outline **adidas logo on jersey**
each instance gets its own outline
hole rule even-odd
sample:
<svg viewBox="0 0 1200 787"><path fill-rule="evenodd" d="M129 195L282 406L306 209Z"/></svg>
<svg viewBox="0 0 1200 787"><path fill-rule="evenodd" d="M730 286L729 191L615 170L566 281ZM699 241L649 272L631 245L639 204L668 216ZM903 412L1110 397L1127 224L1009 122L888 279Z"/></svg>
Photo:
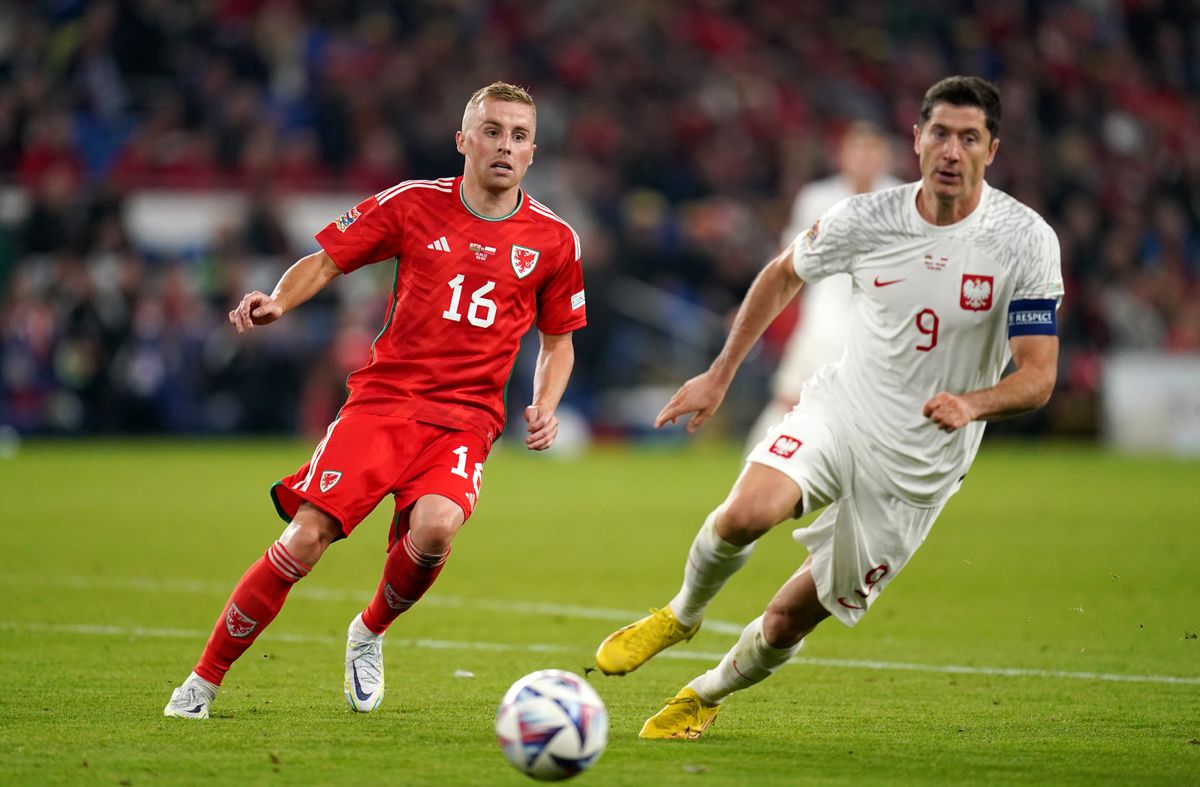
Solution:
<svg viewBox="0 0 1200 787"><path fill-rule="evenodd" d="M450 252L451 250L450 246L445 236L443 236L438 239L428 244L427 243L427 248L433 250L444 252Z"/></svg>

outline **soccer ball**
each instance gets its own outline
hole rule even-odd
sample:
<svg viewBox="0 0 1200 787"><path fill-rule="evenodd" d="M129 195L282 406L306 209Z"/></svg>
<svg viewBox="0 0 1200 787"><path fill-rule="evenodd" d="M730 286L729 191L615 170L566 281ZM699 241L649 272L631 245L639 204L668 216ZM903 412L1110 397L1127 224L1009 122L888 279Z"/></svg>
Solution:
<svg viewBox="0 0 1200 787"><path fill-rule="evenodd" d="M513 766L530 777L541 780L560 780L569 778L592 766L599 758L606 746L608 730L607 712L602 700L587 682L573 673L554 668L531 673L514 683L504 696L497 711L495 726L498 742L504 755Z"/></svg>

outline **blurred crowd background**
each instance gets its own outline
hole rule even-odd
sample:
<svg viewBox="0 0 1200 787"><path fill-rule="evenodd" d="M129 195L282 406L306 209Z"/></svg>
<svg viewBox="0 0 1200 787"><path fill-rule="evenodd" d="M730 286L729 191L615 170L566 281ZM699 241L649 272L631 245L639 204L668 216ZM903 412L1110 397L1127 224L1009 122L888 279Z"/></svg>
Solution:
<svg viewBox="0 0 1200 787"><path fill-rule="evenodd" d="M761 265L776 252L793 196L806 183L831 173L837 137L854 120L871 120L892 139L897 177L917 179L910 134L925 88L945 75L972 72L998 82L1004 103L1000 151L987 179L1042 213L1060 235L1067 294L1060 316L1063 350L1057 395L1049 409L1000 428L1015 432L1093 435L1103 359L1121 350L1200 353L1200 16L1193 1L961 2L854 0L543 1L501 0L0 0L0 421L26 434L306 432L321 431L340 403L346 374L361 363L383 319L391 265L345 278L273 327L239 339L224 317L245 290L270 288L289 263L315 248L310 235L363 197L404 179L459 175L463 166L452 141L466 100L476 88L498 79L527 85L538 104L538 152L526 189L573 224L583 238L590 326L576 335L578 366L566 401L601 435L641 435L674 386L703 367L721 343L730 315ZM733 434L754 419L795 312L773 325L732 392L721 427ZM511 396L528 397L530 353L523 351Z"/></svg>

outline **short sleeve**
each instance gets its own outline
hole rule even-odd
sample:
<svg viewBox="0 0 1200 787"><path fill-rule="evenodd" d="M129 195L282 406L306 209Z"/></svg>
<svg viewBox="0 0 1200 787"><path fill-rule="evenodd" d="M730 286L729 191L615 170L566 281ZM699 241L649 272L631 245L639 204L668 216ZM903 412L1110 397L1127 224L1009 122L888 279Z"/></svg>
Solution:
<svg viewBox="0 0 1200 787"><path fill-rule="evenodd" d="M1064 293L1063 277L1061 270L1061 253L1057 235L1051 227L1039 218L1036 224L1028 235L1028 245L1023 251L1021 274L1013 295L1013 300L1051 300L1060 301Z"/></svg>
<svg viewBox="0 0 1200 787"><path fill-rule="evenodd" d="M793 266L798 276L806 282L813 283L834 274L849 271L851 265L861 252L861 243L854 233L853 204L850 198L837 203L827 211L808 229L797 236L793 243Z"/></svg>
<svg viewBox="0 0 1200 787"><path fill-rule="evenodd" d="M391 204L381 205L376 196L372 196L345 212L315 235L315 239L345 274L369 264L397 256L401 252L402 229L398 216L398 207Z"/></svg>
<svg viewBox="0 0 1200 787"><path fill-rule="evenodd" d="M567 333L586 326L586 303L581 261L576 242L564 245L562 256L563 261L554 274L540 289L537 296L538 306L537 327L542 333L556 335Z"/></svg>

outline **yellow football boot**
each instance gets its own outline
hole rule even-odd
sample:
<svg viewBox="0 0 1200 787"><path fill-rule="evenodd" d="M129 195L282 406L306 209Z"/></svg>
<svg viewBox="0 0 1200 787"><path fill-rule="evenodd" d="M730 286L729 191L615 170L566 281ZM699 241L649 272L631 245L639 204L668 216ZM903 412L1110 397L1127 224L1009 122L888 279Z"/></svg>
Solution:
<svg viewBox="0 0 1200 787"><path fill-rule="evenodd" d="M645 722L639 734L640 739L697 739L712 722L720 709L720 704L705 702L692 688L684 687L675 697L667 700L665 707Z"/></svg>
<svg viewBox="0 0 1200 787"><path fill-rule="evenodd" d="M623 675L636 669L662 650L681 641L690 640L698 631L701 624L686 628L679 622L668 606L657 610L651 610L652 614L618 630L611 634L600 644L595 656L596 665L600 671L607 675Z"/></svg>

